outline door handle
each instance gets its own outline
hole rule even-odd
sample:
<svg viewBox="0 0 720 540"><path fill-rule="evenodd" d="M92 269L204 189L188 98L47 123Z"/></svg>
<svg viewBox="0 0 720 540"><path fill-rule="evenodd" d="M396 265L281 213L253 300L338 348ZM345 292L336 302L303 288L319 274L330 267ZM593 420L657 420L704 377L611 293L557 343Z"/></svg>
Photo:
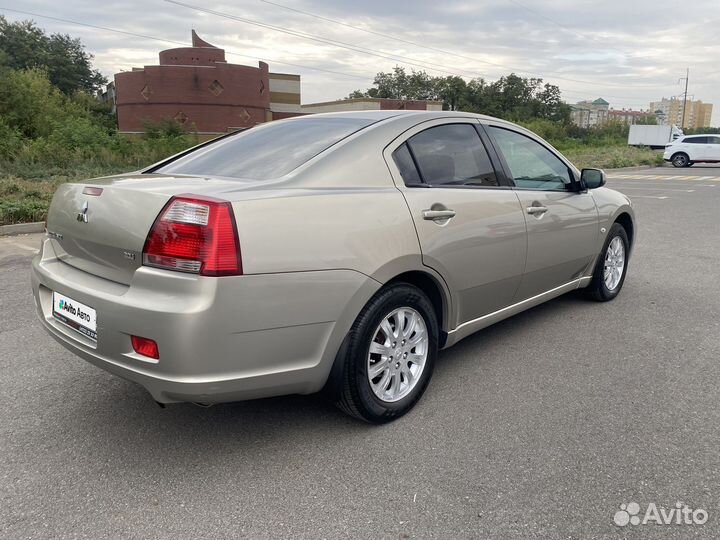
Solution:
<svg viewBox="0 0 720 540"><path fill-rule="evenodd" d="M423 219L428 220L438 221L445 220L455 217L456 213L454 210L447 209L445 210L424 210L422 214L423 214Z"/></svg>
<svg viewBox="0 0 720 540"><path fill-rule="evenodd" d="M543 214L547 212L548 208L544 206L531 206L526 208L527 212L527 213L532 215L539 214Z"/></svg>

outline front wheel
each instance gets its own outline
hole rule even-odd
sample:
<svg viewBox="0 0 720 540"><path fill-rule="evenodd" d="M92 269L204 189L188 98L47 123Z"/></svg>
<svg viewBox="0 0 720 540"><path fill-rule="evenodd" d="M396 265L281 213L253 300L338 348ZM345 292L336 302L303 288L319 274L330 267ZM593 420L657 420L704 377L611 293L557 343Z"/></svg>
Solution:
<svg viewBox="0 0 720 540"><path fill-rule="evenodd" d="M438 347L438 322L432 303L420 289L409 284L397 283L382 289L367 304L354 323L339 352L330 382L334 400L340 409L353 416L368 422L377 424L389 422L407 413L417 402L425 391L432 374Z"/></svg>
<svg viewBox="0 0 720 540"><path fill-rule="evenodd" d="M614 223L609 232L602 251L595 268L591 282L587 289L587 294L596 301L608 301L614 299L619 293L624 283L628 261L629 243L626 231L622 225Z"/></svg>
<svg viewBox="0 0 720 540"><path fill-rule="evenodd" d="M690 161L688 155L683 153L677 153L671 157L671 162L674 167L679 168L685 167L689 166Z"/></svg>

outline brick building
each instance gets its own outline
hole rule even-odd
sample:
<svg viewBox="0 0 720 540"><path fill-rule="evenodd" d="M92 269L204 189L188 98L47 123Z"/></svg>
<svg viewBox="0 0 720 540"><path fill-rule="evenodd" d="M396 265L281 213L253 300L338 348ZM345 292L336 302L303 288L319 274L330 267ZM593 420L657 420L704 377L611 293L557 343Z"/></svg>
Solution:
<svg viewBox="0 0 720 540"><path fill-rule="evenodd" d="M646 110L617 109L613 109L611 108L608 113L608 120L623 123L627 125L640 124L646 124L656 119L655 113L649 110L645 111Z"/></svg>
<svg viewBox="0 0 720 540"><path fill-rule="evenodd" d="M240 128L245 128L277 118L286 118L300 113L300 75L270 73L268 65L261 61L257 67L226 63L224 50L216 47L199 38L193 29L191 47L175 48L159 52L159 65L147 66L115 74L116 107L119 131L127 133L144 132L144 124L170 118L187 125L202 134L217 134Z"/></svg>
<svg viewBox="0 0 720 540"><path fill-rule="evenodd" d="M663 123L677 125L683 128L700 128L709 127L711 123L713 105L709 103L705 103L700 100L687 100L687 102L680 98L673 97L669 99L663 97L661 101L650 102L650 109L657 112ZM683 124L683 108L687 107Z"/></svg>
<svg viewBox="0 0 720 540"><path fill-rule="evenodd" d="M576 125L582 128L588 128L597 126L601 126L607 123L609 108L609 103L601 98L591 101L588 100L579 102L574 105L570 105L571 109L571 121Z"/></svg>

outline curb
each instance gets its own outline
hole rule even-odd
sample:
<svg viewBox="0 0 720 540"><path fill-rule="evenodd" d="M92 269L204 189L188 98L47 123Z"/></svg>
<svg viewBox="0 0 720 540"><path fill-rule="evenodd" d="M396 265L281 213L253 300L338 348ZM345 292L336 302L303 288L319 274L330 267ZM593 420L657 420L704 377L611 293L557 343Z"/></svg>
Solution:
<svg viewBox="0 0 720 540"><path fill-rule="evenodd" d="M45 226L44 222L33 222L31 223L25 223L6 225L0 226L0 236L37 233L43 232Z"/></svg>

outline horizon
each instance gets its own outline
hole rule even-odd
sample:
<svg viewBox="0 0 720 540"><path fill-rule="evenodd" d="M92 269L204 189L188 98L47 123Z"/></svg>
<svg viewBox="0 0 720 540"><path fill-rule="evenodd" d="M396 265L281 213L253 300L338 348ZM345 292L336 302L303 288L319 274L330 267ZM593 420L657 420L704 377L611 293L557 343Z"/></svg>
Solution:
<svg viewBox="0 0 720 540"><path fill-rule="evenodd" d="M375 73L391 71L395 65L437 76L458 75L467 80L480 77L491 82L511 73L530 78L535 76L558 86L567 104L603 97L613 109L648 110L651 101L683 96L685 69L690 68L688 98L714 104L711 126L720 126L720 70L714 70L710 44L714 23L720 22L720 6L708 0L698 2L694 12L704 14L703 21L668 25L663 7L671 8L670 2L636 2L631 7L614 0L594 12L591 22L585 19L590 2L557 1L548 3L495 0L480 6L471 2L457 1L439 6L429 2L398 2L388 6L374 0L358 6L350 2L243 0L234 5L185 3L173 0L98 6L82 0L65 1L62 10L46 1L27 1L22 12L0 6L0 11L9 21L32 20L45 31L80 38L89 53L94 54L94 66L111 81L115 73L158 63L159 51L189 44L191 28L210 44L226 50L228 63L250 65L265 60L273 72L301 74L303 104L343 99L354 90L371 88ZM478 27L482 31L482 47L474 45Z"/></svg>

